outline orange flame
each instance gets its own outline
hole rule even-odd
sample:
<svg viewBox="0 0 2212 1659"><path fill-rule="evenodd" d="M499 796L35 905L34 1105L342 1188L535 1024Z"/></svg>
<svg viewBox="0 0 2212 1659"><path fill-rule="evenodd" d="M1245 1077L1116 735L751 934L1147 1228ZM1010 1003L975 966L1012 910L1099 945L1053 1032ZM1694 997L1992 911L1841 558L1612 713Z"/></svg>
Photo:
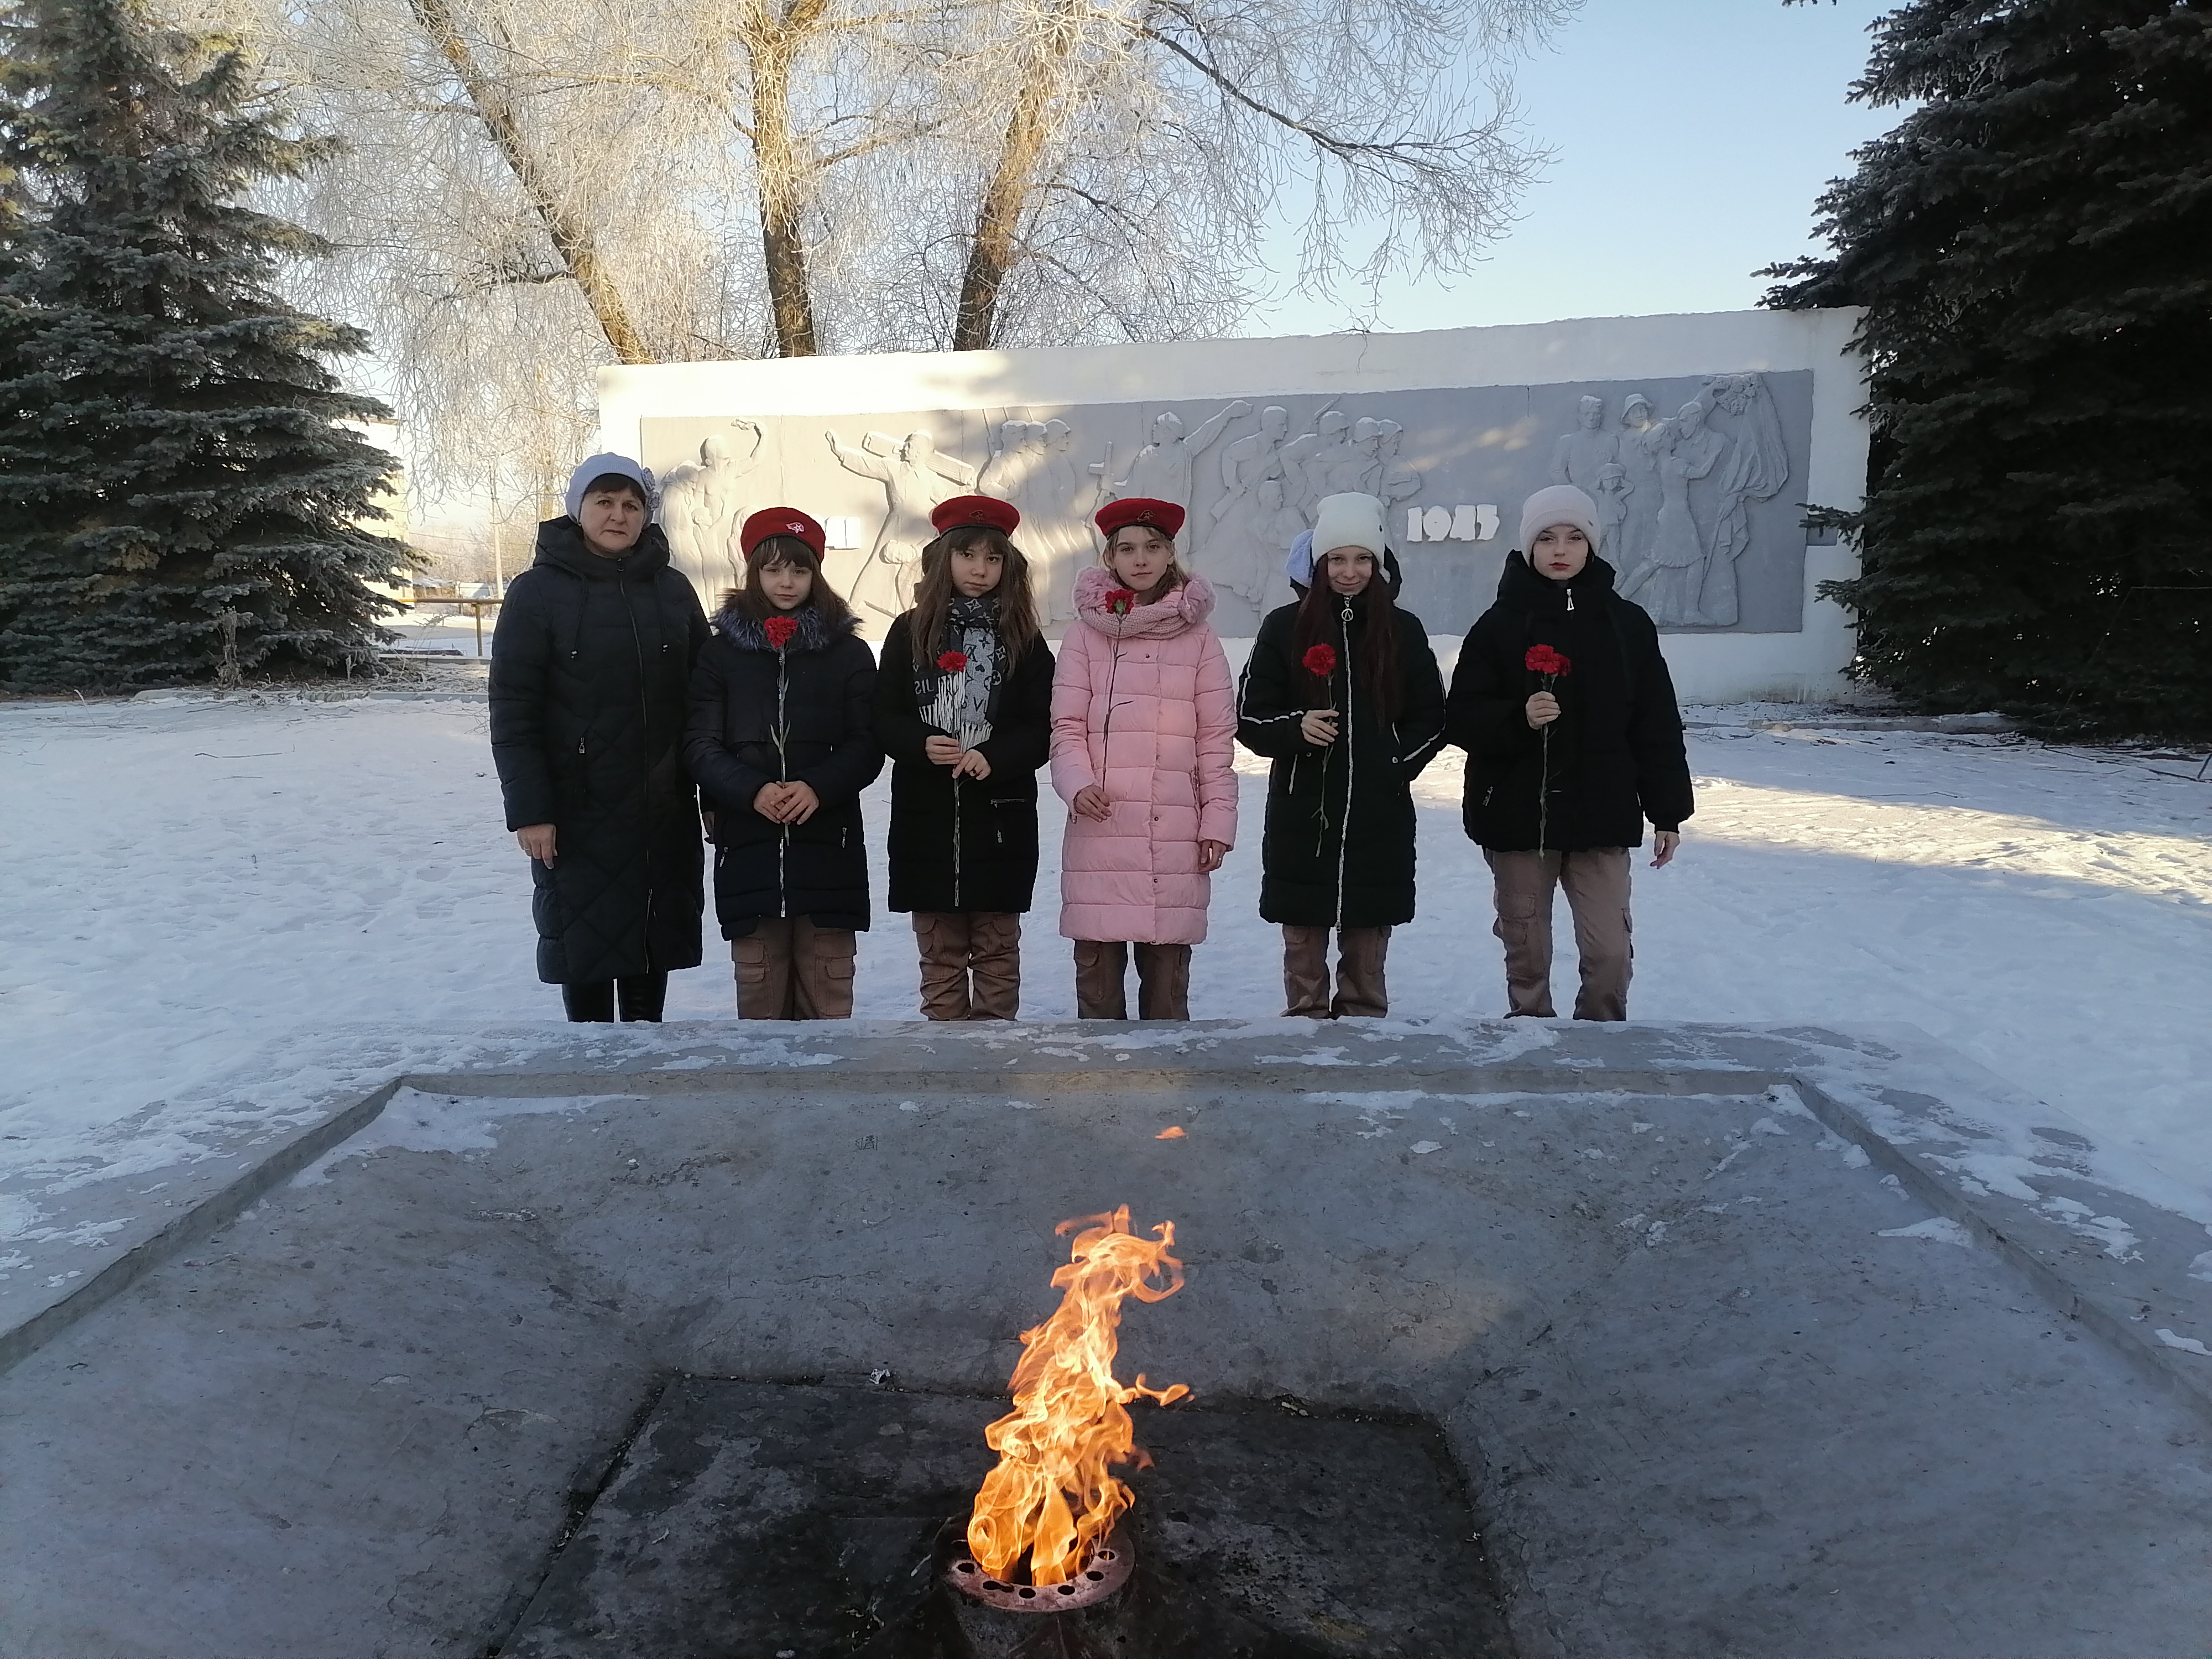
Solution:
<svg viewBox="0 0 2212 1659"><path fill-rule="evenodd" d="M1165 1128L1154 1137L1157 1140L1164 1140L1186 1138L1186 1132L1180 1125Z"/></svg>
<svg viewBox="0 0 2212 1659"><path fill-rule="evenodd" d="M1142 1377L1126 1388L1112 1376L1121 1302L1127 1295L1152 1304L1175 1293L1183 1284L1182 1264L1169 1251L1175 1240L1172 1222L1159 1224L1155 1242L1132 1235L1127 1205L1110 1213L1062 1221L1056 1233L1075 1232L1069 1264L1054 1272L1051 1283L1066 1291L1060 1306L1047 1323L1021 1334L1026 1350L1012 1378L1014 1410L987 1428L986 1441L1001 1457L978 1492L966 1538L977 1563L994 1578L1005 1579L1027 1550L1030 1583L1041 1586L1066 1582L1080 1570L1091 1547L1103 1539L1133 1500L1128 1488L1108 1472L1108 1464L1139 1459L1126 1403L1141 1395L1166 1405L1190 1392L1180 1382L1156 1391Z"/></svg>

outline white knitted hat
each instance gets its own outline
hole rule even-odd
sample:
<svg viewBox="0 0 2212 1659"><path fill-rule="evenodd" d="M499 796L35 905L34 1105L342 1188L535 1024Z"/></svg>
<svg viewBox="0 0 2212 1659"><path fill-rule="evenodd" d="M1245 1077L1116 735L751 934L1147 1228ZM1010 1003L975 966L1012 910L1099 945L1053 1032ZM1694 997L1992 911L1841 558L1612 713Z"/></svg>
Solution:
<svg viewBox="0 0 2212 1659"><path fill-rule="evenodd" d="M1383 505L1378 498L1364 493L1350 492L1326 495L1317 503L1312 544L1316 563L1331 551L1342 547L1361 547L1370 551L1380 562L1386 550L1383 526Z"/></svg>
<svg viewBox="0 0 2212 1659"><path fill-rule="evenodd" d="M1547 486L1530 495L1523 505L1517 549L1526 554L1538 534L1553 525L1568 524L1582 530L1594 552L1600 549L1600 531L1596 505L1587 493L1571 483Z"/></svg>

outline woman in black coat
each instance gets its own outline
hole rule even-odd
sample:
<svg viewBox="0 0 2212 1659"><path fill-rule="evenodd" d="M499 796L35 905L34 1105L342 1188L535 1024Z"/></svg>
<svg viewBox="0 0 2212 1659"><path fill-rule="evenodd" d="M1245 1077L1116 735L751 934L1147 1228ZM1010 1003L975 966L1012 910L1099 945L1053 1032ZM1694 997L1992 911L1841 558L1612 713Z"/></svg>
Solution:
<svg viewBox="0 0 2212 1659"><path fill-rule="evenodd" d="M824 532L808 514L778 507L752 514L740 529L747 583L726 596L692 678L685 758L714 813L714 890L717 915L732 948L738 1012L743 1018L808 1019L851 1017L858 933L870 926L868 880L860 795L880 772L883 757L872 734L873 656L855 635L859 622L821 574Z"/></svg>
<svg viewBox="0 0 2212 1659"><path fill-rule="evenodd" d="M1383 542L1383 504L1372 495L1341 493L1319 502L1309 580L1301 600L1264 618L1238 689L1239 742L1273 760L1262 847L1261 918L1283 926L1287 1015L1382 1018L1389 1010L1383 967L1390 929L1414 917L1416 813L1410 785L1443 744L1444 692L1421 620L1395 605L1396 568ZM1330 928L1338 933L1336 990L1331 997L1326 949Z"/></svg>
<svg viewBox="0 0 2212 1659"><path fill-rule="evenodd" d="M889 908L911 913L920 953L922 1012L930 1019L1013 1018L1018 1014L1021 915L1030 908L1038 859L1036 770L1048 759L1054 657L1041 635L1026 559L1009 538L1021 515L1010 503L969 495L943 502L932 514L939 535L923 550L915 608L894 620L883 645L875 695L875 735L893 762Z"/></svg>
<svg viewBox="0 0 2212 1659"><path fill-rule="evenodd" d="M1504 943L1510 1016L1549 1017L1553 887L1565 887L1573 916L1581 968L1576 1018L1622 1020L1631 971L1630 850L1641 845L1645 819L1655 826L1655 869L1671 861L1694 804L1679 709L1655 626L1644 610L1613 592L1614 571L1599 555L1595 504L1578 488L1561 484L1537 492L1524 507L1520 550L1509 555L1496 601L1468 633L1453 676L1448 720L1449 738L1468 751L1463 809L1466 833L1482 846L1494 875L1498 936Z"/></svg>
<svg viewBox="0 0 2212 1659"><path fill-rule="evenodd" d="M701 963L702 858L697 795L682 761L687 684L708 627L691 583L670 566L668 545L659 526L647 524L648 475L628 457L589 457L574 472L567 492L568 515L540 525L534 564L510 584L495 633L489 679L490 736L509 827L532 861L539 978L560 985L570 1020L598 1021L624 1020L660 1019L669 971Z"/></svg>

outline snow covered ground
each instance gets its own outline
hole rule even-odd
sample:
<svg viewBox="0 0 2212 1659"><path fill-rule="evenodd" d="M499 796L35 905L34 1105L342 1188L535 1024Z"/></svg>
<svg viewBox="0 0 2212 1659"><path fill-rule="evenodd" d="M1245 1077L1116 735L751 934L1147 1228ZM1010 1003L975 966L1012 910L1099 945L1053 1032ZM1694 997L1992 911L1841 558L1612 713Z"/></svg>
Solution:
<svg viewBox="0 0 2212 1659"><path fill-rule="evenodd" d="M57 1170L161 1125L147 1108L251 1065L264 1043L362 1024L439 1029L558 1017L557 993L534 981L525 860L502 827L480 701L13 705L0 711L0 1172ZM1691 744L1700 800L1681 858L1663 872L1638 866L1636 1017L1661 1021L1915 1023L2098 1133L2105 1178L2212 1222L2212 784L2192 781L2194 764L2001 740L1876 731L1750 729L1739 711L1703 711ZM1395 1016L1449 1021L1504 1010L1484 866L1458 828L1455 752L1422 780L1422 919L1395 938L1389 972ZM1213 935L1196 957L1193 1012L1200 1018L1267 1016L1280 1007L1279 939L1255 917L1263 769L1246 757L1244 840L1216 887ZM884 916L865 942L858 994L863 1017L913 1017L916 997L911 935L902 917ZM1057 872L1050 849L1029 932L1024 1014L1070 1016L1072 977L1050 902ZM731 1018L727 965L711 958L672 984L672 1019ZM871 794L871 835L880 854L887 781Z"/></svg>

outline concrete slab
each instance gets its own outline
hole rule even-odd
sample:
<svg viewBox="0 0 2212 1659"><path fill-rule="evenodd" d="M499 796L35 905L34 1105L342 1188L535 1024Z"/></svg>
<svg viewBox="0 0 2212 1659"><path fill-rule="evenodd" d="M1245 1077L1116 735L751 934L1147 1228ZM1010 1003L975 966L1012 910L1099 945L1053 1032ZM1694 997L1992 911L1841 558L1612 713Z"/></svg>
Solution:
<svg viewBox="0 0 2212 1659"><path fill-rule="evenodd" d="M1191 1382L1203 1394L1413 1413L1446 1424L1498 1561L1522 1655L2196 1655L2212 1621L2212 1493L2198 1355L2155 1338L2210 1329L2187 1271L2188 1224L2081 1183L2064 1139L2026 1144L1974 1118L1990 1082L1910 1033L1475 1027L1452 1032L1268 1026L817 1030L734 1039L703 1031L546 1033L522 1065L511 1032L497 1064L414 1073L339 1152L165 1259L157 1240L96 1318L55 1321L0 1384L0 1653L479 1655L505 1644L659 1382L672 1373L854 1384L886 1368L907 1389L997 1395L1026 1328L1050 1308L1054 1222L1121 1203L1179 1224L1190 1284L1125 1328L1125 1368Z"/></svg>

